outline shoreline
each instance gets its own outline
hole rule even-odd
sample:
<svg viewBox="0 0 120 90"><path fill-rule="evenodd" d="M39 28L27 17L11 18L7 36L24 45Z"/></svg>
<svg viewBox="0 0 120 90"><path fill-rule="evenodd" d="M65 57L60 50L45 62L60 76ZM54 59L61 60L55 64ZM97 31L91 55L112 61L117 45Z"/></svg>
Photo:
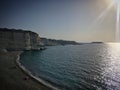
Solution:
<svg viewBox="0 0 120 90"><path fill-rule="evenodd" d="M21 70L30 77L39 83L44 85L52 89L53 90L59 90L59 89L46 82L40 78L34 75L27 69L26 68L25 66L20 63L20 55L25 51L22 52L18 55L17 56L16 63Z"/></svg>
<svg viewBox="0 0 120 90"><path fill-rule="evenodd" d="M0 52L0 83L1 87L0 85L0 90L53 90L53 89L47 86L40 82L38 84L38 81L28 75L27 73L23 72L23 71L18 65L16 61L17 60L21 57L19 55L23 52L19 51L10 51L8 52Z"/></svg>

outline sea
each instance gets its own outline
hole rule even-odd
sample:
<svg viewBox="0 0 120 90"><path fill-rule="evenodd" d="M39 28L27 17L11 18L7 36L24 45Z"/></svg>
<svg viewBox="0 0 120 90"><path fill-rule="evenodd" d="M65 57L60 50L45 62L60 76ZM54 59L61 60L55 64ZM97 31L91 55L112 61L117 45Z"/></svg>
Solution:
<svg viewBox="0 0 120 90"><path fill-rule="evenodd" d="M120 90L120 43L90 43L86 44L76 45L54 46L48 46L46 50L38 51L25 51L22 55L21 53L20 63L35 76L38 77L44 81L44 82L53 86L60 90Z"/></svg>

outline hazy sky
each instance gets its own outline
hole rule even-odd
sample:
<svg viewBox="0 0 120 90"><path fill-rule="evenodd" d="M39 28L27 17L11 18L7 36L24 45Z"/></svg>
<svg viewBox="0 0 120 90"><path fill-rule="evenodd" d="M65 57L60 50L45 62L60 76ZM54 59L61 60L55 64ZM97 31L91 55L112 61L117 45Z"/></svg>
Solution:
<svg viewBox="0 0 120 90"><path fill-rule="evenodd" d="M31 30L37 32L42 37L44 37L58 39L73 40L81 42L101 41L114 41L115 28L116 12L114 8L110 8L112 9L107 13L105 17L101 18L103 19L97 22L94 22L98 17L108 6L107 0L0 0L0 27L5 28L3 27L10 28L23 29L27 30Z"/></svg>

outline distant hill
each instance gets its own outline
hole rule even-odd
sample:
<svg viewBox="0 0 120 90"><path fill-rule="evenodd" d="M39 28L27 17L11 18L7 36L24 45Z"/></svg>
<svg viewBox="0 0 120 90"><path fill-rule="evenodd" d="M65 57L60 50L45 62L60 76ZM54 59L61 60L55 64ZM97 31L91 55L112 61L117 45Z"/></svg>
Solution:
<svg viewBox="0 0 120 90"><path fill-rule="evenodd" d="M100 44L105 42L92 42L90 43L95 43Z"/></svg>
<svg viewBox="0 0 120 90"><path fill-rule="evenodd" d="M46 48L43 46L49 46L62 45L66 45L70 44L73 45L77 45L80 44L74 41L60 40L50 39L39 37L39 34L36 33L28 30L16 29L0 28L0 49L13 50L40 50Z"/></svg>
<svg viewBox="0 0 120 90"><path fill-rule="evenodd" d="M69 45L67 44L76 45L80 44L74 41L61 40L51 39L44 38L40 38L42 43L44 44L42 45L48 46L61 45Z"/></svg>

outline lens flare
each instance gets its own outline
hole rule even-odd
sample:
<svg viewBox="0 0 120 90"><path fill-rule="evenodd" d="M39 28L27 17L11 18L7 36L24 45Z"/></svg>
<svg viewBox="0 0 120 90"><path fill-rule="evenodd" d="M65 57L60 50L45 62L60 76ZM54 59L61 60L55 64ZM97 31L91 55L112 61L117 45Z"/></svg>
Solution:
<svg viewBox="0 0 120 90"><path fill-rule="evenodd" d="M116 42L120 42L120 4L119 6L120 2L117 6L116 10L117 9L116 24L116 36L115 34L116 38ZM115 0L117 1L119 0Z"/></svg>
<svg viewBox="0 0 120 90"><path fill-rule="evenodd" d="M116 12L117 10L116 15L117 15L116 18L116 34L115 32L116 36L115 34L116 38L116 42L120 42L120 0L113 0L114 4L116 7Z"/></svg>
<svg viewBox="0 0 120 90"><path fill-rule="evenodd" d="M115 36L115 40L116 42L120 42L120 0L111 0L107 0L107 3L109 1L109 5L108 6L97 18L94 22L93 21L92 27L94 23L95 24L99 22L103 19L104 19L104 18L111 8L113 5L115 7L116 11L116 25Z"/></svg>
<svg viewBox="0 0 120 90"><path fill-rule="evenodd" d="M106 15L112 7L113 5L113 3L111 4L100 14L94 22L95 23L99 21L106 16Z"/></svg>
<svg viewBox="0 0 120 90"><path fill-rule="evenodd" d="M120 0L114 0L112 1L120 5Z"/></svg>

